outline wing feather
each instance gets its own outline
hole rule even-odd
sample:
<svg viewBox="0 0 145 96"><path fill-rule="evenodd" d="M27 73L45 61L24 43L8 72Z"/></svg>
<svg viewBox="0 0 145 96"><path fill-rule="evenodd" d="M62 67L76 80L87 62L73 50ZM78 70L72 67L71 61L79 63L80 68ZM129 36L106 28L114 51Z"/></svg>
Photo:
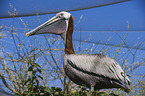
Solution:
<svg viewBox="0 0 145 96"><path fill-rule="evenodd" d="M86 54L82 55L76 54L71 54L69 55L65 55L65 59L67 59L67 63L71 64L70 65L78 70L80 70L89 74L97 75L105 77L112 79L116 79L121 81L125 83L125 84L129 84L130 82L129 78L127 77L121 67L115 60L103 55L99 54L88 55Z"/></svg>

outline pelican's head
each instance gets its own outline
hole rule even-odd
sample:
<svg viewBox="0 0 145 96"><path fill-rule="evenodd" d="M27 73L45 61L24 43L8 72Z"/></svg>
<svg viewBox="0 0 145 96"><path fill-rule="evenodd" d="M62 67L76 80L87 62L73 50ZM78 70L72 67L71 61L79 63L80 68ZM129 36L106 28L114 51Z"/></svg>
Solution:
<svg viewBox="0 0 145 96"><path fill-rule="evenodd" d="M68 27L69 20L71 16L71 14L67 12L63 11L58 13L57 12L56 16L55 16L49 20L39 26L27 33L26 34L27 38L28 37L32 35L41 34L49 33L59 35L65 40L66 38L66 34Z"/></svg>

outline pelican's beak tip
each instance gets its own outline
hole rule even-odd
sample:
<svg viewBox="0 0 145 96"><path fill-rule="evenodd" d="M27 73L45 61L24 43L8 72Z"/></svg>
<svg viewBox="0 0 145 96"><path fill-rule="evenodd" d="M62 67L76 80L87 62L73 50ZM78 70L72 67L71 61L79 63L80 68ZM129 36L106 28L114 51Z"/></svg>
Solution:
<svg viewBox="0 0 145 96"><path fill-rule="evenodd" d="M26 37L29 37L30 36L29 33L26 33Z"/></svg>

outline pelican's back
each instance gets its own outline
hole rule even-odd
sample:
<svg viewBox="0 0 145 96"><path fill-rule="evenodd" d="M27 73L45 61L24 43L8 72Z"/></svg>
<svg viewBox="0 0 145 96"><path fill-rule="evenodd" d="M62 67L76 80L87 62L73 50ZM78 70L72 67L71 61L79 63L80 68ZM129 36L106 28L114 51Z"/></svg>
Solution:
<svg viewBox="0 0 145 96"><path fill-rule="evenodd" d="M103 55L99 54L88 55L88 54L81 55L77 54L65 54L64 61L64 68L65 72L72 81L80 85L84 85L90 88L91 87L93 86L95 89L112 88L121 88L121 87L127 90L128 88L124 86L121 82L122 82L128 85L130 84L130 80L129 79L125 74L121 67L115 60Z"/></svg>

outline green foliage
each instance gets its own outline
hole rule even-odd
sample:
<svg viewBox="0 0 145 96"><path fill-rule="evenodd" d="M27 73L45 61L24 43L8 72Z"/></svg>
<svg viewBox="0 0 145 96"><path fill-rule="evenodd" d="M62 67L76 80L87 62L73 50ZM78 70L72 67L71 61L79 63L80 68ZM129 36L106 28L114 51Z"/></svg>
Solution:
<svg viewBox="0 0 145 96"><path fill-rule="evenodd" d="M30 64L30 65L28 69L29 78L25 80L27 81L24 82L24 87L26 84L28 91L24 91L23 94L23 95L32 94L39 94L40 96L40 93L44 92L43 95L45 93L44 89L46 89L42 86L40 86L39 78L40 79L44 80L43 79L41 75L41 71L42 73L41 68L42 68L39 64L32 62L35 61L34 59L31 63L29 60Z"/></svg>
<svg viewBox="0 0 145 96"><path fill-rule="evenodd" d="M64 49L63 41L60 37L54 38L50 34L49 36L45 35L41 38L36 36L28 38L26 38L24 34L28 31L29 24L21 18L19 19L23 24L25 29L21 32L16 29L14 25L8 26L7 32L3 32L5 25L1 25L0 30L0 43L1 47L0 54L0 78L3 82L4 90L8 90L17 95L24 96L61 96L96 96L94 95L101 96L126 96L127 94L119 89L105 89L94 92L91 93L89 89L79 86L68 80L63 70L63 56L64 54L63 49ZM80 41L75 50L77 54L89 54L100 53L111 57L121 64L123 69L127 74L130 78L132 82L130 87L132 92L128 95L137 96L143 96L145 93L145 83L144 79L145 75L143 74L135 75L136 71L145 64L145 59L141 55L137 55L138 50L133 51L132 52L133 48L127 49L123 48L128 34L127 32L123 38L119 36L122 41L119 45L121 47L111 46L106 46L110 39L105 44L100 47L100 45L96 43L90 44L84 41ZM60 83L61 87L50 87L50 85L55 84L52 86L55 86ZM10 46L8 46L6 41L12 41ZM85 50L82 45L89 45ZM132 60L128 59L130 55L134 58ZM144 43L142 42L138 45L143 45ZM17 13L15 9L13 13ZM12 49L14 51L8 51ZM38 21L40 21L39 18L38 16ZM101 42L101 37L99 41ZM37 23L37 21L33 20L34 21ZM134 60L137 59L137 61Z"/></svg>

